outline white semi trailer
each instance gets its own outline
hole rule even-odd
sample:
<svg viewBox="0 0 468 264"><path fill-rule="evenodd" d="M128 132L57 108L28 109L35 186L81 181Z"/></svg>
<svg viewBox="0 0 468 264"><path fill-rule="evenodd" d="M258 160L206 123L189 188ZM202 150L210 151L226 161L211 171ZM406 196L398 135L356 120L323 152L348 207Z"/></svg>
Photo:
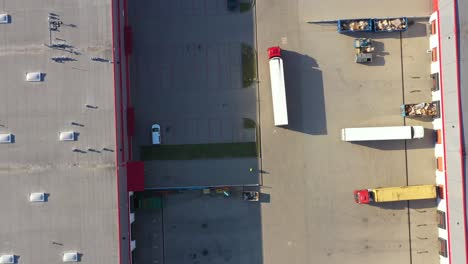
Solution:
<svg viewBox="0 0 468 264"><path fill-rule="evenodd" d="M342 141L361 141L384 140L401 140L423 138L424 136L424 128L421 126L394 126L390 127L373 127L351 128L343 128L341 131L341 137Z"/></svg>
<svg viewBox="0 0 468 264"><path fill-rule="evenodd" d="M273 108L274 122L275 126L283 126L288 125L288 118L286 96L284 77L283 62L281 55L281 51L280 47L276 46L268 49L269 62L270 70L271 88L272 94Z"/></svg>

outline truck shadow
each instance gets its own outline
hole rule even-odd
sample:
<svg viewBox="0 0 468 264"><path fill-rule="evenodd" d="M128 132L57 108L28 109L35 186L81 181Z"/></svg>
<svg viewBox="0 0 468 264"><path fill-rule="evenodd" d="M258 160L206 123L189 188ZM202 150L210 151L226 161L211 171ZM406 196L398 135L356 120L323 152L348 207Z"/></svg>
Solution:
<svg viewBox="0 0 468 264"><path fill-rule="evenodd" d="M405 38L419 37L423 37L428 36L428 20L430 19L422 19L416 18L414 19L409 19L408 22L408 26L409 24L408 30L402 33L402 37Z"/></svg>
<svg viewBox="0 0 468 264"><path fill-rule="evenodd" d="M421 117L405 117L406 119L415 120L421 121L424 122L432 122L434 121L434 117L430 116L426 116Z"/></svg>
<svg viewBox="0 0 468 264"><path fill-rule="evenodd" d="M436 132L432 129L428 129L424 128L424 138L420 139L400 140L393 140L371 141L361 141L349 142L353 144L387 151L392 150L404 150L405 148L410 149L421 149L434 148L435 144L435 134ZM406 140L406 146L404 145Z"/></svg>
<svg viewBox="0 0 468 264"><path fill-rule="evenodd" d="M370 63L365 64L363 65L374 66L384 66L385 64L385 58L383 58L387 55L389 55L389 52L386 52L385 49L385 44L382 42L373 40L372 43L374 47L374 53L373 51L374 56L373 61Z"/></svg>
<svg viewBox="0 0 468 264"><path fill-rule="evenodd" d="M282 54L284 61L284 70L287 104L289 124L285 127L291 130L314 135L327 135L327 130L323 82L322 72L315 60L309 56L286 50L282 50Z"/></svg>
<svg viewBox="0 0 468 264"><path fill-rule="evenodd" d="M437 206L436 201L436 199L427 199L423 200L401 201L394 202L376 203L371 203L368 205L372 206L387 210L398 210L413 209L420 213L424 213L427 211L424 209L434 208Z"/></svg>

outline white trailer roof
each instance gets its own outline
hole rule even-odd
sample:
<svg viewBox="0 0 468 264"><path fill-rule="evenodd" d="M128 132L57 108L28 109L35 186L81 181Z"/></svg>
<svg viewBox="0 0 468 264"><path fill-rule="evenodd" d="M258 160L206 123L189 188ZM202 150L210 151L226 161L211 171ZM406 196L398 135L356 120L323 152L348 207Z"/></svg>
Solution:
<svg viewBox="0 0 468 264"><path fill-rule="evenodd" d="M284 77L283 63L281 58L276 57L271 59L270 59L269 63L270 67L270 71L271 85L273 105L274 122L276 126L287 125L288 123L287 107Z"/></svg>
<svg viewBox="0 0 468 264"><path fill-rule="evenodd" d="M346 128L342 129L342 140L347 141L356 141L379 140L389 140L408 139L412 138L411 126L395 126L393 127L375 127L353 128Z"/></svg>

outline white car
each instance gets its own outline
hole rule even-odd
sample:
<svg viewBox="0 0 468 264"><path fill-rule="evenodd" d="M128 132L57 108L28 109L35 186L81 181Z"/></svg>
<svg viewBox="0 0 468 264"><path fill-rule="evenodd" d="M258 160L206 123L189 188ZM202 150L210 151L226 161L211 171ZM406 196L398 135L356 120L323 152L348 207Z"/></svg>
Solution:
<svg viewBox="0 0 468 264"><path fill-rule="evenodd" d="M161 138L160 129L160 125L158 124L153 124L152 127L151 131L152 133L152 143L153 145L157 145L161 144Z"/></svg>

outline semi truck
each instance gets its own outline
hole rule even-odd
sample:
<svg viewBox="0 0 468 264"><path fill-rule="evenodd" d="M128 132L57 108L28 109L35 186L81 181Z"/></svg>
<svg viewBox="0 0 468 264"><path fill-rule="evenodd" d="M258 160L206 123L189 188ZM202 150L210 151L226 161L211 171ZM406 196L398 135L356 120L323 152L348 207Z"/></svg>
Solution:
<svg viewBox="0 0 468 264"><path fill-rule="evenodd" d="M341 131L341 141L361 141L384 140L395 140L418 139L424 137L424 128L421 126L393 126L389 127L372 127L350 128L343 128Z"/></svg>
<svg viewBox="0 0 468 264"><path fill-rule="evenodd" d="M383 202L404 201L411 200L433 199L437 198L437 189L438 189L436 185L417 185L413 186L390 187L356 190L354 192L354 198L356 203L361 204L368 204L372 202L376 203Z"/></svg>
<svg viewBox="0 0 468 264"><path fill-rule="evenodd" d="M272 94L273 108L274 122L275 126L283 126L288 125L288 118L286 97L284 77L283 61L281 57L281 51L280 47L276 46L268 48L269 64L270 68L271 90Z"/></svg>
<svg viewBox="0 0 468 264"><path fill-rule="evenodd" d="M404 117L439 117L440 115L440 101L435 101L437 102L425 103L409 104L405 104L401 105L401 115Z"/></svg>

